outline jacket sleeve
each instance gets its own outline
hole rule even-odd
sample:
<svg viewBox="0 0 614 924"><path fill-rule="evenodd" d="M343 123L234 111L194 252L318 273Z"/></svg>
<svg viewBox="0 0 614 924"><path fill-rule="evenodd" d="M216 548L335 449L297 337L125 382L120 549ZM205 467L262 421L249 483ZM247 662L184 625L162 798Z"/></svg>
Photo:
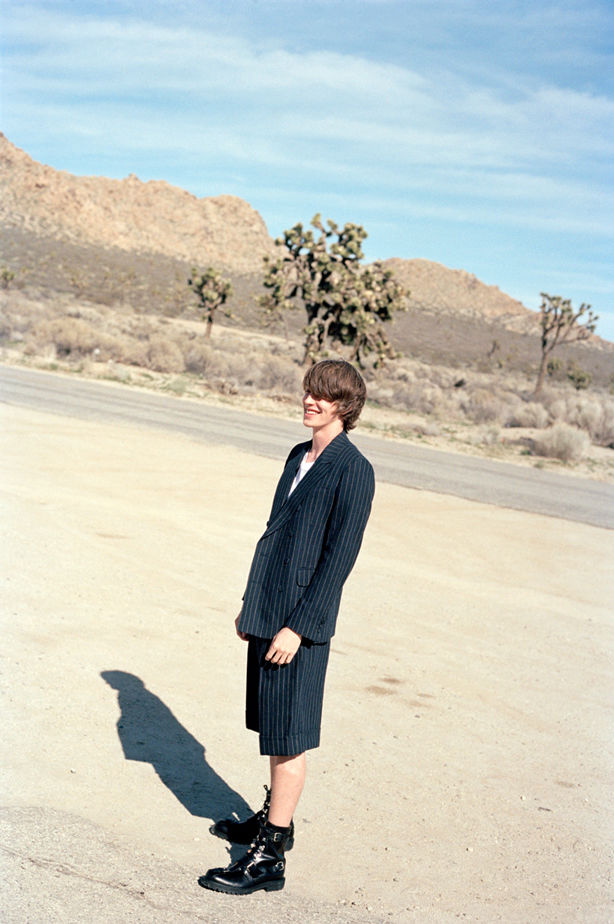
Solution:
<svg viewBox="0 0 614 924"><path fill-rule="evenodd" d="M334 625L343 584L351 571L359 552L365 527L369 517L374 491L374 477L372 467L364 457L360 457L344 471L337 489L322 554L301 599L284 624L302 636L317 642L328 640L334 632Z"/></svg>

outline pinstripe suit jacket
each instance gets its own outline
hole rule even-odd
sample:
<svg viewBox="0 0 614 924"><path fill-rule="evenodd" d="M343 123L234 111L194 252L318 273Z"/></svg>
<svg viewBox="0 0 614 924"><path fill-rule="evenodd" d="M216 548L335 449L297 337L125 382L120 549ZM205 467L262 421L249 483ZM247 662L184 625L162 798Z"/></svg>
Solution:
<svg viewBox="0 0 614 924"><path fill-rule="evenodd" d="M305 638L315 642L326 642L334 633L343 585L355 562L369 515L374 491L374 477L371 465L342 432L326 448L289 497L288 493L304 452L310 448L311 442L299 444L290 453L276 491L267 527L256 548L247 584L239 625L240 631L262 638L271 638L285 625Z"/></svg>

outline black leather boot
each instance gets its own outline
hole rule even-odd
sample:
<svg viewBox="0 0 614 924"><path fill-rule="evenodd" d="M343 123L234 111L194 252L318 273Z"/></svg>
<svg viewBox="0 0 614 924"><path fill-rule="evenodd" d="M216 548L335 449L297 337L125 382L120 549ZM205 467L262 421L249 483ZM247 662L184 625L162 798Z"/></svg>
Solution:
<svg viewBox="0 0 614 924"><path fill-rule="evenodd" d="M216 836L234 843L247 845L252 843L257 836L262 823L268 819L268 812L270 804L271 794L270 788L265 785L265 799L262 809L241 823L231 818L220 820L210 826L209 831ZM294 844L294 824L291 822L288 840L285 849L290 851Z"/></svg>
<svg viewBox="0 0 614 924"><path fill-rule="evenodd" d="M266 821L261 825L258 835L244 857L226 868L212 868L197 880L200 886L212 890L232 894L249 894L258 890L270 891L283 889L285 884L285 851L290 829L281 829L271 825Z"/></svg>

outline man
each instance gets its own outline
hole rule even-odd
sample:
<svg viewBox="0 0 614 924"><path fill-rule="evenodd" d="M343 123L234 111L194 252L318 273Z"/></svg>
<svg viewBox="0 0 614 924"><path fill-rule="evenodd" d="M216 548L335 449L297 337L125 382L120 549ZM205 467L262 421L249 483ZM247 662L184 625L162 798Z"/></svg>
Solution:
<svg viewBox="0 0 614 924"><path fill-rule="evenodd" d="M203 887L236 895L285 887L285 851L294 844L293 816L304 785L306 764L305 751L319 746L323 691L331 638L334 633L343 585L355 562L370 512L374 489L373 468L346 436L356 424L366 397L365 382L353 366L343 360L325 360L312 367L304 377L303 424L312 430L312 439L292 449L276 490L268 526L257 544L240 613L235 622L237 635L248 643L246 713L246 726L259 733L260 753L270 756L270 790L262 810L242 823L227 818L212 825L211 832L234 843L252 844L245 856L229 867L212 869L198 880Z"/></svg>

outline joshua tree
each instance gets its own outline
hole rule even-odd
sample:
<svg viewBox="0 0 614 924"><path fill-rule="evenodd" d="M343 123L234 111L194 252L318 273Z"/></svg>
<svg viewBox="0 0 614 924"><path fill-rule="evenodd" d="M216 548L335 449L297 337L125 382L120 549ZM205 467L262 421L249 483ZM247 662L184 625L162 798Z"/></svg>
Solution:
<svg viewBox="0 0 614 924"><path fill-rule="evenodd" d="M15 273L6 267L4 267L0 273L0 287L3 289L8 289L15 278Z"/></svg>
<svg viewBox="0 0 614 924"><path fill-rule="evenodd" d="M570 343L585 340L594 332L598 318L592 311L590 305L582 303L579 309L574 310L570 299L564 299L560 296L551 296L546 293L540 293L542 301L540 307L541 316L540 323L542 331L541 340L541 358L534 395L536 398L541 393L547 370L549 356L556 347L564 343Z"/></svg>
<svg viewBox="0 0 614 924"><path fill-rule="evenodd" d="M223 278L219 272L210 266L203 274L199 275L196 269L192 267L192 276L188 280L188 285L192 287L199 300L199 304L203 311L206 322L206 339L210 338L215 316L217 309L224 305L228 297L233 294L232 286L229 280ZM233 314L226 309L224 313L226 317L232 318Z"/></svg>
<svg viewBox="0 0 614 924"><path fill-rule="evenodd" d="M318 213L310 223L319 235L298 223L275 242L287 252L276 259L265 257L265 276L262 284L271 291L258 299L268 318L281 318L284 310L295 306L297 298L302 300L307 316L304 362L315 362L329 343L349 347L349 357L361 365L365 355L376 352L376 366L395 354L384 333L383 323L390 320L395 310L406 310L405 298L408 293L394 280L392 273L377 262L367 267L360 264L364 256L361 244L368 235L361 226L347 222L341 230L331 219L324 226Z"/></svg>

